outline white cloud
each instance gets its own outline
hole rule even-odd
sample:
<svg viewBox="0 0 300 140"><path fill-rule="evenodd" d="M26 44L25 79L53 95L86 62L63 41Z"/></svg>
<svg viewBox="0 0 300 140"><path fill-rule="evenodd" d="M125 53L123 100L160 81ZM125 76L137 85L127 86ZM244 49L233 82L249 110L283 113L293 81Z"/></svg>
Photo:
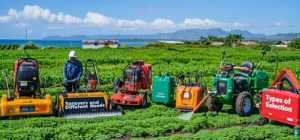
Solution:
<svg viewBox="0 0 300 140"><path fill-rule="evenodd" d="M11 19L11 17L9 16L0 16L0 23L5 23L10 21Z"/></svg>
<svg viewBox="0 0 300 140"><path fill-rule="evenodd" d="M44 9L36 5L32 6L26 5L23 10L23 11L18 12L18 11L14 9L10 9L8 12L8 16L10 19L14 19L21 22L28 21L39 21L50 24L74 24L81 23L82 21L82 19L60 12L59 14L52 14L50 10L48 9ZM0 20L1 18L1 16L0 15ZM4 16L2 16L2 17L6 17ZM7 20L6 22L8 22Z"/></svg>
<svg viewBox="0 0 300 140"><path fill-rule="evenodd" d="M289 24L287 23L275 22L271 25L279 27L289 26Z"/></svg>
<svg viewBox="0 0 300 140"><path fill-rule="evenodd" d="M49 9L45 9L35 5L34 6L26 5L22 11L18 11L14 9L10 9L8 12L8 15L0 16L0 23L6 23L14 20L20 22L14 26L17 27L23 27L27 25L26 23L33 22L40 22L44 24L48 29L71 28L80 27L89 27L106 28L128 30L141 30L139 29L148 30L172 30L176 29L199 28L217 28L217 27L229 29L245 28L249 25L237 22L229 23L222 22L209 19L191 18L187 18L181 23L175 23L169 19L155 19L151 22L147 22L143 20L139 19L132 20L124 19L119 19L103 15L99 13L92 12L88 12L84 18L77 17L67 14L61 12L57 14L52 13Z"/></svg>
<svg viewBox="0 0 300 140"><path fill-rule="evenodd" d="M243 24L238 22L231 23L219 22L214 20L208 19L207 18L203 20L198 18L186 18L183 23L179 24L180 27L185 28L215 28L220 27L229 29L242 28L248 27L248 25L247 24Z"/></svg>
<svg viewBox="0 0 300 140"><path fill-rule="evenodd" d="M151 24L153 28L158 29L173 28L177 27L176 26L175 24L172 20L164 19L157 19L155 20L151 23Z"/></svg>
<svg viewBox="0 0 300 140"><path fill-rule="evenodd" d="M110 24L115 22L115 19L105 16L101 14L92 12L88 12L86 15L86 18L84 19L84 23L92 25L105 26L110 25Z"/></svg>
<svg viewBox="0 0 300 140"><path fill-rule="evenodd" d="M23 28L27 26L27 23L24 23L22 22L14 25L16 26L14 27L19 28Z"/></svg>

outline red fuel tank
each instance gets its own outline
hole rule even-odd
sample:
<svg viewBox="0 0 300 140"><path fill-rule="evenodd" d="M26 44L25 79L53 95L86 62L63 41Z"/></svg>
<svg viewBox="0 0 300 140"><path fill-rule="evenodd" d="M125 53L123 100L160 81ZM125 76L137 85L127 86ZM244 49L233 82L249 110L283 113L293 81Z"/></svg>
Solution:
<svg viewBox="0 0 300 140"><path fill-rule="evenodd" d="M95 80L88 80L88 90L91 91L95 91L96 89L97 81Z"/></svg>
<svg viewBox="0 0 300 140"><path fill-rule="evenodd" d="M142 87L143 89L147 89L149 85L149 89L152 84L152 65L150 64L145 64L143 65L142 66L143 71L142 76Z"/></svg>

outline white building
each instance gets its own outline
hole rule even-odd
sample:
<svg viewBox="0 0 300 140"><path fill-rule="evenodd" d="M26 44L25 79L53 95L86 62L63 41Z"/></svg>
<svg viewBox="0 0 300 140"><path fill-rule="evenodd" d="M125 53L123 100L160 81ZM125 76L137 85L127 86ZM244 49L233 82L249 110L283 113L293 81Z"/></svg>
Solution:
<svg viewBox="0 0 300 140"><path fill-rule="evenodd" d="M278 42L274 45L271 46L282 47L287 47L290 42L291 41L280 41Z"/></svg>
<svg viewBox="0 0 300 140"><path fill-rule="evenodd" d="M119 41L117 40L84 40L83 39L82 44L83 49L91 48L95 49L97 48L101 48L105 46L109 46L111 48L117 48L119 45Z"/></svg>
<svg viewBox="0 0 300 140"><path fill-rule="evenodd" d="M171 44L184 44L184 42L180 41L157 41L160 42Z"/></svg>

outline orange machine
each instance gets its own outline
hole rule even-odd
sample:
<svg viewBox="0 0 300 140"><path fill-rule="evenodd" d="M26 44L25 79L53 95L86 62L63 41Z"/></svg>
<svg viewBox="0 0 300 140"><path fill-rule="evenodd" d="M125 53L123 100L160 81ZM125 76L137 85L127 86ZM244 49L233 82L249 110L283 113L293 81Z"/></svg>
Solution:
<svg viewBox="0 0 300 140"><path fill-rule="evenodd" d="M203 78L201 77L197 74L188 72L188 73L185 72L180 74L177 77L177 83L180 85L177 87L176 96L176 104L175 109L185 111L190 111L194 109L204 97L204 93L206 90L206 86L205 86L202 84ZM188 79L188 81L185 80Z"/></svg>
<svg viewBox="0 0 300 140"><path fill-rule="evenodd" d="M42 94L40 89L39 70L39 65L37 60L28 56L26 58L22 58L14 63L14 89L12 93L10 91L8 85L7 74L6 77L7 87L8 91L8 95L4 94L2 97L0 107L0 117L24 116L31 115L52 115L52 102L49 94Z"/></svg>

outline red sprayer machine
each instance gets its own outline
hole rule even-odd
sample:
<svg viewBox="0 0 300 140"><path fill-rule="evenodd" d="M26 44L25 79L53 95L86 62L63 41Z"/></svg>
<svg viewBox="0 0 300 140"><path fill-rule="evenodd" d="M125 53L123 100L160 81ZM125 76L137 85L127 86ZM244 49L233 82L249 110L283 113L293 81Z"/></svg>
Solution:
<svg viewBox="0 0 300 140"><path fill-rule="evenodd" d="M294 130L294 134L298 136L299 136L300 116L300 94L299 96L300 90L300 86L296 78L291 70L285 69L280 72L280 73L272 83L269 89L263 90L262 94L260 96L260 102L258 105L260 109L261 113L261 118L259 124L262 125L268 123L268 119L291 125L295 127Z"/></svg>
<svg viewBox="0 0 300 140"><path fill-rule="evenodd" d="M111 103L116 104L123 105L138 106L142 106L142 107L146 106L147 102L147 96L149 93L150 88L151 90L152 80L151 76L152 70L152 66L149 64L144 64L144 60L140 60L138 61L132 62L132 64L126 66L122 74L119 78L115 78L113 82L114 90L114 91L111 97L110 96Z"/></svg>

